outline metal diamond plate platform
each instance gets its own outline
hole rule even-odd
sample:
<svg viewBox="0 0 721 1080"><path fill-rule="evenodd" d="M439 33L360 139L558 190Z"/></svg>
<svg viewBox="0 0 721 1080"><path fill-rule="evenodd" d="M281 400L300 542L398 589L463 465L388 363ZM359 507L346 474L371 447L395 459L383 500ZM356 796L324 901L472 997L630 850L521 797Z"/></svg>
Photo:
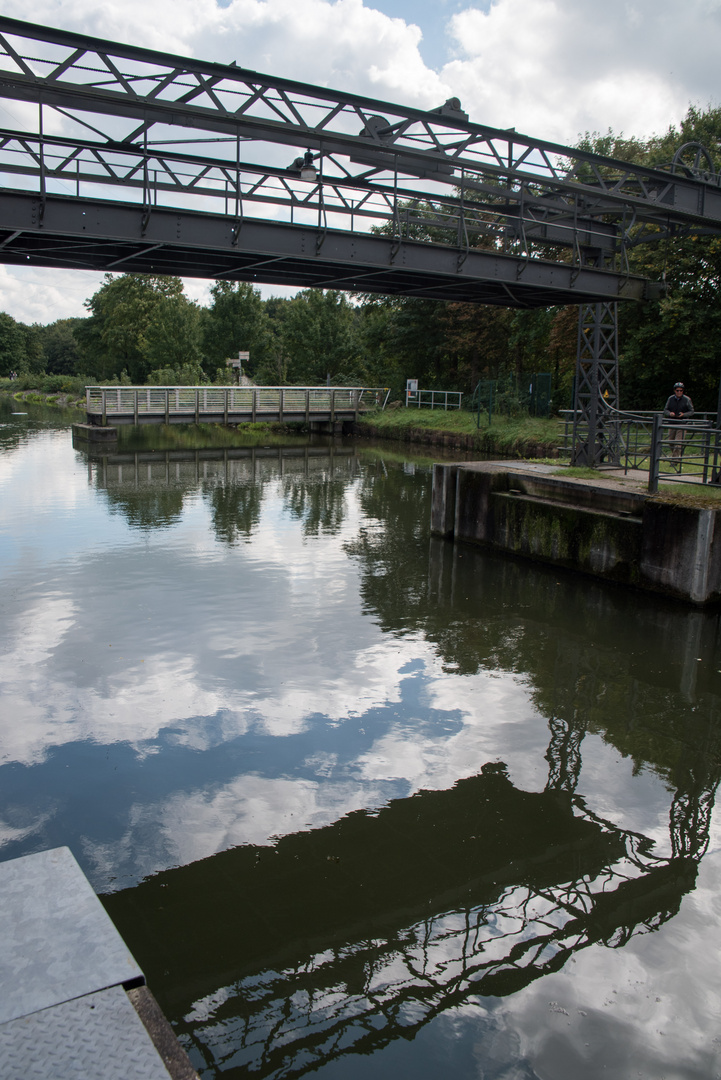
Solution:
<svg viewBox="0 0 721 1080"><path fill-rule="evenodd" d="M57 848L0 864L0 1077L5 1080L164 1080L197 1077L145 985L133 993L144 993L153 1006L144 1023L125 991L129 985L145 984L141 971L68 848Z"/></svg>
<svg viewBox="0 0 721 1080"><path fill-rule="evenodd" d="M142 973L69 849L60 847L0 864L0 1023L46 1008L54 1004L114 985L122 985L142 978Z"/></svg>
<svg viewBox="0 0 721 1080"><path fill-rule="evenodd" d="M133 1080L169 1080L169 1075L142 1023L121 987L112 987L0 1025L0 1074L4 1080Z"/></svg>

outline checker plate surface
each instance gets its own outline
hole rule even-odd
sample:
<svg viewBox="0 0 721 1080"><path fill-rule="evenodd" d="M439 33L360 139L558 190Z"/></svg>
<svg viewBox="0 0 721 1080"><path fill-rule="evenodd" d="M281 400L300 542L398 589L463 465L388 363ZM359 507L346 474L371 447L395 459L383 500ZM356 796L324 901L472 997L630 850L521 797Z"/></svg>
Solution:
<svg viewBox="0 0 721 1080"><path fill-rule="evenodd" d="M169 1080L169 1075L146 1030L122 988L113 987L0 1025L0 1076L5 1080Z"/></svg>
<svg viewBox="0 0 721 1080"><path fill-rule="evenodd" d="M141 977L141 971L68 848L56 848L0 864L0 1024L68 1000Z"/></svg>

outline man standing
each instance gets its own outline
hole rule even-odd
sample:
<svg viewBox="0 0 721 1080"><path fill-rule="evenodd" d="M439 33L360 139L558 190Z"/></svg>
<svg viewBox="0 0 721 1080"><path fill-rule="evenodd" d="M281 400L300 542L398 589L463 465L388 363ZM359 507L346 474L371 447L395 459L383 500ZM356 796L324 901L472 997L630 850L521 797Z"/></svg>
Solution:
<svg viewBox="0 0 721 1080"><path fill-rule="evenodd" d="M672 458L680 459L683 451L684 429L680 426L694 414L694 408L691 399L685 393L685 388L683 382L675 382L672 395L668 398L664 410L664 416L679 427L672 427L669 433L669 441L671 446Z"/></svg>

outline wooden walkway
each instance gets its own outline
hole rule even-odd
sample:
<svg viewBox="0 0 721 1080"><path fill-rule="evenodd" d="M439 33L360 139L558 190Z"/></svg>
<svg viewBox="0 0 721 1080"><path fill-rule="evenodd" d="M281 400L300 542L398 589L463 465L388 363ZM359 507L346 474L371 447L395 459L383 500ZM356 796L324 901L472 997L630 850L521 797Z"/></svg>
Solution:
<svg viewBox="0 0 721 1080"><path fill-rule="evenodd" d="M387 388L335 387L249 387L204 385L200 386L86 386L86 406L88 423L95 425L117 425L211 423L233 424L263 421L286 422L329 422L357 420L360 412L385 405L389 392Z"/></svg>

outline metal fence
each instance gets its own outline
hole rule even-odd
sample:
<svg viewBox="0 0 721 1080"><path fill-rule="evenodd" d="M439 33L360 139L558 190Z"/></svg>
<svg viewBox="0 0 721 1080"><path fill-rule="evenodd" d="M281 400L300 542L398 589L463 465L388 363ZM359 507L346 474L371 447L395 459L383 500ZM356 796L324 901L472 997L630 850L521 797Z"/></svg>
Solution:
<svg viewBox="0 0 721 1080"><path fill-rule="evenodd" d="M406 389L406 406L425 407L443 409L460 409L462 405L462 392L434 390L414 390Z"/></svg>
<svg viewBox="0 0 721 1080"><path fill-rule="evenodd" d="M625 474L632 470L649 472L648 489L651 493L657 492L660 482L695 484L717 484L721 482L721 430L717 425L717 413L696 412L693 419L683 423L667 420L661 413L649 411L625 412L609 409L605 415L598 435L603 445L601 468L623 469ZM562 430L561 451L573 460L588 432L583 424L578 424L574 440L574 410L563 410L561 414Z"/></svg>
<svg viewBox="0 0 721 1080"><path fill-rule="evenodd" d="M476 414L476 426L480 427L481 414L487 414L490 426L494 412L512 416L525 415L549 417L552 404L552 377L550 373L534 373L522 376L510 375L503 378L479 380L474 390L471 402L471 408Z"/></svg>
<svg viewBox="0 0 721 1080"><path fill-rule="evenodd" d="M88 415L102 417L104 422L108 419L129 415L136 423L146 418L183 419L197 422L208 416L247 414L254 419L270 415L312 416L319 413L349 412L385 406L390 392L388 388L342 387L312 387L220 386L208 384L199 386L86 386L86 408Z"/></svg>

